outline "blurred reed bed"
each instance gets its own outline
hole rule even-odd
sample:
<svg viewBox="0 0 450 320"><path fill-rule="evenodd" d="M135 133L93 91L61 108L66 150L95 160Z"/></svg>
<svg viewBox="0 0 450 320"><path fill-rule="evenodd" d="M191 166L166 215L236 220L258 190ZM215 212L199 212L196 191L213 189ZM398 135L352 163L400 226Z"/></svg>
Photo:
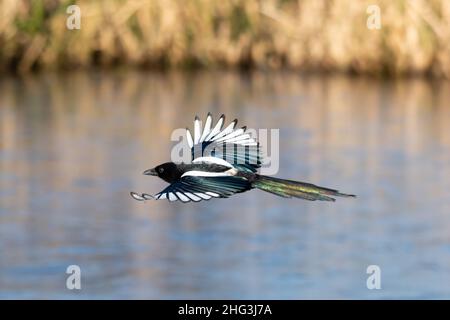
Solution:
<svg viewBox="0 0 450 320"><path fill-rule="evenodd" d="M269 0L265 1L247 0L126 0L69 1L59 0L0 0L0 69L24 72L41 68L47 69L81 67L122 65L144 67L247 67L275 69L280 68L394 75L419 73L450 77L450 0L380 0L374 1L356 0ZM66 25L66 7L71 4L77 4L81 9L81 30L67 30ZM375 3L380 6L382 29L370 30L365 26L368 16L367 7Z"/></svg>

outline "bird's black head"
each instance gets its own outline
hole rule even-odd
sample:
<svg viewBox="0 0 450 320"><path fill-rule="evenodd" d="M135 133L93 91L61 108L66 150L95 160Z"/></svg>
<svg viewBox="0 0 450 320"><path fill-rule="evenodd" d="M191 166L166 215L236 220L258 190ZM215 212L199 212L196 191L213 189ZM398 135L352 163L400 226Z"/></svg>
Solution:
<svg viewBox="0 0 450 320"><path fill-rule="evenodd" d="M175 181L180 178L181 175L176 164L172 162L168 162L157 166L155 168L146 170L143 174L148 175L158 176L159 177L165 181L171 183Z"/></svg>

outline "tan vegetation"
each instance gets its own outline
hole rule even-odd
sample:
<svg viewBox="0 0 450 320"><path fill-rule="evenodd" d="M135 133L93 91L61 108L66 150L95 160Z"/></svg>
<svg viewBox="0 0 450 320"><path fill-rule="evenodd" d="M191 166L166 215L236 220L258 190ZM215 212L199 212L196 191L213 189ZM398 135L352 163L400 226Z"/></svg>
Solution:
<svg viewBox="0 0 450 320"><path fill-rule="evenodd" d="M98 65L103 66L121 65L159 67L212 67L217 66L269 68L284 68L378 74L404 74L419 73L450 77L450 1L446 0L269 0L265 1L247 0L84 0L75 1L53 0L0 0L0 68L24 72L38 68L61 68ZM81 30L68 30L66 26L66 7L71 4L77 4L81 9ZM365 26L368 17L367 6L376 3L381 8L381 30L370 30Z"/></svg>

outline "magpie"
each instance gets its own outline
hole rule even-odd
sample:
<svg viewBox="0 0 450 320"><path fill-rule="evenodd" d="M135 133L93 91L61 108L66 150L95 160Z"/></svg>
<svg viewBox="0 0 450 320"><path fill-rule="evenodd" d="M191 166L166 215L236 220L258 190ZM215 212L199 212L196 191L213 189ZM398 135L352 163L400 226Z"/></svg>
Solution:
<svg viewBox="0 0 450 320"><path fill-rule="evenodd" d="M166 162L143 172L144 175L157 176L171 185L153 196L145 193L139 194L134 192L130 193L133 198L140 201L155 199L157 200L166 199L170 201L197 202L214 198L226 198L234 194L244 192L256 188L284 198L298 198L313 201L317 200L326 201L335 201L335 196L346 197L355 197L355 195L342 193L336 190L319 186L309 183L283 179L258 174L257 170L261 167L262 161L260 144L246 132L246 127L236 128L237 118L224 128L225 116L221 116L214 127L213 125L212 116L208 113L203 129L199 118L196 116L194 122L194 137L186 127L186 134L187 142L191 151L191 163L182 163Z"/></svg>

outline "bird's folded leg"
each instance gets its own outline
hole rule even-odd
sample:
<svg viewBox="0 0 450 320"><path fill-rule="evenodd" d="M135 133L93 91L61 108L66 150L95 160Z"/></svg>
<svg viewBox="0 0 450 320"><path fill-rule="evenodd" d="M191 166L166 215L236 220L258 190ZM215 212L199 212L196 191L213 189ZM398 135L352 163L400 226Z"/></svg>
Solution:
<svg viewBox="0 0 450 320"><path fill-rule="evenodd" d="M130 192L131 197L138 201L142 201L155 199L154 198L154 197L150 195L145 193L139 194L134 192Z"/></svg>

